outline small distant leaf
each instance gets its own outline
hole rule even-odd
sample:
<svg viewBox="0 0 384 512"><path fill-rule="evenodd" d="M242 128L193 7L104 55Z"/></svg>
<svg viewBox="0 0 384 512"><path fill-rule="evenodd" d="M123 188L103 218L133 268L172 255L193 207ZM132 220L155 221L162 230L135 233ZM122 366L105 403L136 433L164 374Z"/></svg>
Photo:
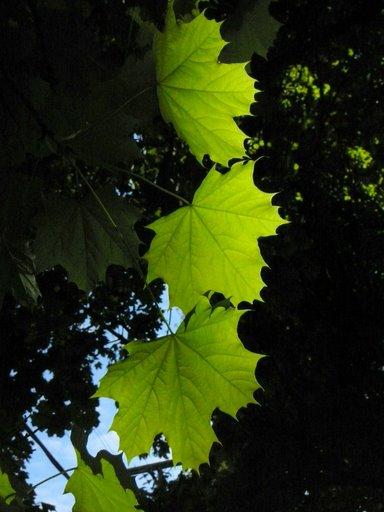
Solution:
<svg viewBox="0 0 384 512"><path fill-rule="evenodd" d="M262 356L247 351L237 337L237 326L239 318L243 312L233 309L226 310L220 307L212 310L207 299L203 297L190 317L186 327L183 322L176 333L152 342L132 342L126 347L129 352L129 359L111 366L95 396L111 398L119 402L119 409L112 427L120 437L121 447L129 458L149 450L156 434L163 433L172 449L174 462L183 462L184 467L196 468L207 460L212 443L217 439L210 425L211 415L216 407L234 416L240 407L254 401L253 392L258 386L254 374L257 361Z"/></svg>
<svg viewBox="0 0 384 512"><path fill-rule="evenodd" d="M133 225L139 218L138 211L128 203L127 199L118 197L110 188L98 193L103 204L117 227L115 228L106 213L91 194L80 200L73 198L49 197L45 204L44 212L35 219L35 224L37 228L37 235L35 243L36 263L38 271L46 270L56 265L61 265L68 271L70 279L74 281L81 289L88 290L104 279L106 268L112 264L121 265L125 267L136 267L138 239L133 229Z"/></svg>
<svg viewBox="0 0 384 512"><path fill-rule="evenodd" d="M15 491L12 487L9 480L8 475L0 470L0 502L2 498L5 501L8 496L14 493L15 493Z"/></svg>
<svg viewBox="0 0 384 512"><path fill-rule="evenodd" d="M73 508L73 512L113 512L117 511L128 512L136 512L136 498L131 490L123 488L116 476L113 468L109 463L102 459L101 461L103 474L93 474L91 468L85 464L78 455L78 465L67 484L64 492L73 494L76 500Z"/></svg>
<svg viewBox="0 0 384 512"><path fill-rule="evenodd" d="M172 2L169 3L164 32L157 32L154 41L154 50L156 62L157 87L160 109L165 120L172 123L178 135L188 143L191 152L201 161L206 153L213 160L226 165L231 158L243 156L245 135L237 125L233 118L237 116L247 115L254 98L255 90L253 81L245 70L245 64L218 64L218 56L225 43L220 34L220 24L213 20L209 21L202 13L188 23L177 23L174 12Z"/></svg>
<svg viewBox="0 0 384 512"><path fill-rule="evenodd" d="M253 162L249 161L245 165L241 162L234 165L230 172L224 175L212 169L196 192L191 205L181 208L149 225L156 233L149 250L145 257L148 261L148 282L160 277L169 285L170 301L171 305L180 307L185 312L190 310L204 292L211 291L221 292L236 305L242 300L252 301L259 297L263 284L260 274L261 268L265 263L256 242L260 237L274 235L277 227L284 222L278 214L278 208L271 204L272 194L264 193L255 187L253 181Z"/></svg>
<svg viewBox="0 0 384 512"><path fill-rule="evenodd" d="M223 25L222 31L225 39L230 43L224 47L220 55L221 62L237 62L243 60L250 60L253 53L257 53L265 58L268 50L272 45L281 24L272 17L269 12L269 5L272 0L240 0L237 4L234 14L230 13L229 18Z"/></svg>

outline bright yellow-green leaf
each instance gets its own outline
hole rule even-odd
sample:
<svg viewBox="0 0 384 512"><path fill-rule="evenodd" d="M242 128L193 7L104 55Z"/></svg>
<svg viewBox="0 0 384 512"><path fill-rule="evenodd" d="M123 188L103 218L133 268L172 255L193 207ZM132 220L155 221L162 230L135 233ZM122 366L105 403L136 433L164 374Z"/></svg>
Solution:
<svg viewBox="0 0 384 512"><path fill-rule="evenodd" d="M134 494L130 489L124 490L116 476L113 467L105 460L101 460L103 474L94 474L89 466L86 465L78 454L78 465L67 484L64 492L73 494L76 500L73 508L73 512L113 512L117 511L132 512L136 512L137 510L134 505L137 504Z"/></svg>
<svg viewBox="0 0 384 512"><path fill-rule="evenodd" d="M253 392L258 386L254 374L256 363L261 356L247 351L237 337L237 326L241 311L218 307L213 310L204 296L186 325L182 323L176 333L152 342L133 342L128 345L129 358L110 367L108 373L102 380L96 396L113 398L119 402L119 409L112 427L120 437L121 447L129 457L148 451L156 434L163 433L171 447L174 461L183 463L184 467L198 468L199 464L207 460L212 443L216 438L210 424L211 414L216 407L233 416L240 407L254 401Z"/></svg>
<svg viewBox="0 0 384 512"><path fill-rule="evenodd" d="M157 32L154 41L154 48L156 63L157 87L160 109L165 120L173 124L179 136L187 142L192 152L200 161L206 153L215 161L225 165L232 158L244 156L244 142L245 136L234 121L234 117L248 114L255 92L253 80L245 71L245 63L237 64L222 64L218 62L218 56L226 43L220 35L220 24L213 20L208 20L202 13L188 23L177 23L171 2L170 1L167 14L164 32Z"/></svg>
<svg viewBox="0 0 384 512"><path fill-rule="evenodd" d="M55 265L61 265L68 271L70 279L75 282L81 289L88 290L104 278L107 267L112 264L134 267L136 266L138 239L133 229L133 225L139 218L137 210L131 206L127 200L114 194L112 190L106 189L98 194L105 210L91 193L80 200L68 198L49 196L45 206L45 211L34 220L37 227L37 235L35 243L36 264L39 271L45 270Z"/></svg>
<svg viewBox="0 0 384 512"><path fill-rule="evenodd" d="M14 490L11 485L9 480L8 475L0 470L0 500L2 499L4 500L10 495L14 494Z"/></svg>
<svg viewBox="0 0 384 512"><path fill-rule="evenodd" d="M260 274L261 268L265 264L257 244L258 238L274 234L277 227L284 222L278 214L278 208L271 204L272 194L264 193L255 187L253 181L253 162L249 161L244 165L238 162L227 174L222 175L215 170L211 170L195 194L192 204L177 210L171 214L156 221L149 226L156 234L145 257L148 261L148 282L159 277L169 284L170 300L171 305L180 307L185 312L190 310L204 292L211 291L221 292L236 304L243 300L252 301L259 297L263 284Z"/></svg>

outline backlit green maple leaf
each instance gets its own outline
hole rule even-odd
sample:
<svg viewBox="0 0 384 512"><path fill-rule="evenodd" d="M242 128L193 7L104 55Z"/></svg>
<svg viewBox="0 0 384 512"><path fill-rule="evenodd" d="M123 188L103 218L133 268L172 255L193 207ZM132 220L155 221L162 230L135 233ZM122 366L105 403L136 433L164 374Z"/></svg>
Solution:
<svg viewBox="0 0 384 512"><path fill-rule="evenodd" d="M259 297L263 284L260 274L264 261L257 244L258 238L275 234L276 228L284 222L278 214L278 208L271 204L272 194L264 193L255 187L253 181L253 162L249 161L244 166L241 162L234 165L230 172L224 175L212 169L196 192L191 205L181 208L149 225L156 233L149 250L145 257L148 261L148 282L159 277L169 284L170 301L171 305L180 307L185 312L190 310L202 294L208 291L220 292L237 304L242 300L252 301Z"/></svg>
<svg viewBox="0 0 384 512"><path fill-rule="evenodd" d="M36 264L39 271L48 269L55 265L62 265L67 271L71 280L75 282L81 289L88 290L104 278L107 267L112 264L121 265L127 267L136 267L138 239L133 229L133 225L139 218L137 210L130 206L126 199L119 197L109 189L105 189L99 196L107 212L99 205L94 196L90 194L81 200L58 197L49 197L45 206L45 212L36 218L37 235L35 243ZM115 222L116 228L111 221Z"/></svg>
<svg viewBox="0 0 384 512"><path fill-rule="evenodd" d="M165 120L172 123L178 135L188 143L191 151L200 161L206 153L215 161L226 165L231 158L244 156L244 133L239 129L233 117L249 114L250 106L254 100L255 91L252 78L245 72L245 64L222 64L218 62L218 55L226 43L220 36L220 24L213 20L208 20L202 13L188 23L177 23L171 1L169 4L164 32L157 32L154 39L154 48L156 63L157 87L160 109Z"/></svg>
<svg viewBox="0 0 384 512"><path fill-rule="evenodd" d="M78 465L67 484L64 492L73 494L76 501L72 512L112 512L116 511L133 512L138 511L135 507L136 499L132 491L128 489L124 490L116 476L113 467L107 462L101 459L102 469L102 474L93 474L91 468L85 464L78 455Z"/></svg>
<svg viewBox="0 0 384 512"><path fill-rule="evenodd" d="M176 333L152 342L132 342L126 347L129 352L129 359L111 366L95 396L111 398L119 402L119 409L112 427L120 437L120 448L130 457L148 451L156 434L163 433L171 447L174 461L183 463L184 467L196 468L207 459L211 445L217 439L210 425L211 414L216 407L234 416L240 407L254 401L253 392L258 386L254 375L256 363L261 356L247 351L237 337L237 324L242 311L218 307L212 310L207 299L203 297L186 326L183 322Z"/></svg>

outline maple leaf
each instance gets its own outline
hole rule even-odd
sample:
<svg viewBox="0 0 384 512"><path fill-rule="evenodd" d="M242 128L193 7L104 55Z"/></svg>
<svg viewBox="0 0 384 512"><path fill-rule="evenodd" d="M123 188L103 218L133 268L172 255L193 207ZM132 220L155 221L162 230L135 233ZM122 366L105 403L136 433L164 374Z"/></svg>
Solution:
<svg viewBox="0 0 384 512"><path fill-rule="evenodd" d="M207 20L202 13L188 23L177 23L174 12L172 2L169 2L164 32L156 32L154 39L154 51L156 63L157 89L160 109L165 120L172 123L178 135L188 143L191 152L201 161L206 153L212 160L226 165L230 159L243 156L245 135L239 128L233 118L248 114L255 92L253 80L245 71L245 64L219 64L218 55L226 43L220 36L220 24L213 20Z"/></svg>
<svg viewBox="0 0 384 512"><path fill-rule="evenodd" d="M269 47L273 44L277 32L281 24L272 17L269 12L269 8L270 0L240 0L233 15L230 13L228 20L224 22L222 30L225 39L229 40L229 44L224 47L220 55L221 62L237 62L240 60L249 60L254 52L266 58Z"/></svg>
<svg viewBox="0 0 384 512"><path fill-rule="evenodd" d="M137 210L127 203L126 199L119 197L108 188L98 194L106 210L101 207L91 193L80 201L73 198L67 198L50 196L45 205L45 212L36 218L37 235L35 243L36 264L39 271L45 270L57 265L62 265L67 271L71 280L75 281L81 289L88 290L104 278L107 266L114 264L121 265L125 267L136 267L138 239L133 229L133 225L140 218Z"/></svg>
<svg viewBox="0 0 384 512"><path fill-rule="evenodd" d="M108 512L120 510L126 512L136 512L135 504L137 504L136 499L132 491L128 489L124 490L116 476L113 467L101 458L102 474L95 475L92 471L90 467L85 464L78 455L78 467L71 476L65 488L65 493L72 493L76 500L75 504L73 508L73 512Z"/></svg>
<svg viewBox="0 0 384 512"><path fill-rule="evenodd" d="M7 497L14 494L15 492L9 481L8 475L0 470L0 502L1 504L1 500L7 501L9 500L6 500Z"/></svg>
<svg viewBox="0 0 384 512"><path fill-rule="evenodd" d="M256 363L261 356L247 351L237 337L237 323L243 311L218 307L212 310L207 299L203 296L187 324L183 322L176 333L151 342L132 342L126 347L129 352L129 358L110 367L107 374L101 381L100 387L95 396L112 398L119 401L119 409L112 426L120 436L121 447L129 457L148 451L156 434L163 433L171 447L174 461L181 461L185 467L196 468L207 459L211 445L217 439L210 425L211 414L216 407L234 416L240 407L254 401L253 392L258 386L254 375Z"/></svg>
<svg viewBox="0 0 384 512"><path fill-rule="evenodd" d="M248 161L244 166L242 162L235 164L227 174L223 175L212 168L196 192L191 205L181 208L149 225L156 234L145 257L148 261L148 283L160 276L169 286L171 305L180 307L185 313L190 310L204 292L211 291L221 292L236 305L242 300L251 301L259 297L263 284L260 274L261 268L265 263L257 245L258 238L275 234L276 228L284 222L278 214L278 208L271 204L272 195L261 191L253 185L253 161Z"/></svg>

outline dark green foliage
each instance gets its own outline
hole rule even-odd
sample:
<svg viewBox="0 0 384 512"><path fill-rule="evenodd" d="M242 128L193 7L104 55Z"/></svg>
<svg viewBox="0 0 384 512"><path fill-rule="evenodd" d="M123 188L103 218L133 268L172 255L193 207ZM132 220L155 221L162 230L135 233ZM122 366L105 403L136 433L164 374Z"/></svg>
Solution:
<svg viewBox="0 0 384 512"><path fill-rule="evenodd" d="M123 141L125 153L130 158L129 147L135 148L135 156L140 150L131 138L136 124L136 116L128 121L126 109L105 119L106 115L135 93L123 73L128 60L144 67L137 71L143 81L152 79L143 73L150 48L125 7L115 1L107 5L83 3L32 0L24 2L3 1L0 8L1 42L1 67L0 108L2 121L0 192L1 201L0 282L0 466L11 475L26 476L22 469L31 452L32 443L24 433L24 416L36 427L61 436L74 422L87 429L97 424L96 401L88 401L95 389L91 371L93 365L120 357L123 338L152 338L159 326L158 314L152 298L159 298L163 286L152 287L153 296L144 291L141 275L118 267L111 267L103 284L106 267L98 274L92 294L88 297L70 280L62 268L35 276L36 215L41 215L48 198L58 197L58 204L66 198L82 200L88 191L80 177L81 172L97 190L101 187L120 188L125 194L133 192L128 175L103 172L86 166L86 162L94 162L93 147L98 149L98 158L116 163L128 160L117 154L117 132ZM156 113L150 105L142 101L139 110L137 101L128 112L134 116L140 114L151 119ZM89 123L94 121L102 132L97 140ZM118 337L123 326L124 336ZM80 134L84 143L79 145Z"/></svg>

